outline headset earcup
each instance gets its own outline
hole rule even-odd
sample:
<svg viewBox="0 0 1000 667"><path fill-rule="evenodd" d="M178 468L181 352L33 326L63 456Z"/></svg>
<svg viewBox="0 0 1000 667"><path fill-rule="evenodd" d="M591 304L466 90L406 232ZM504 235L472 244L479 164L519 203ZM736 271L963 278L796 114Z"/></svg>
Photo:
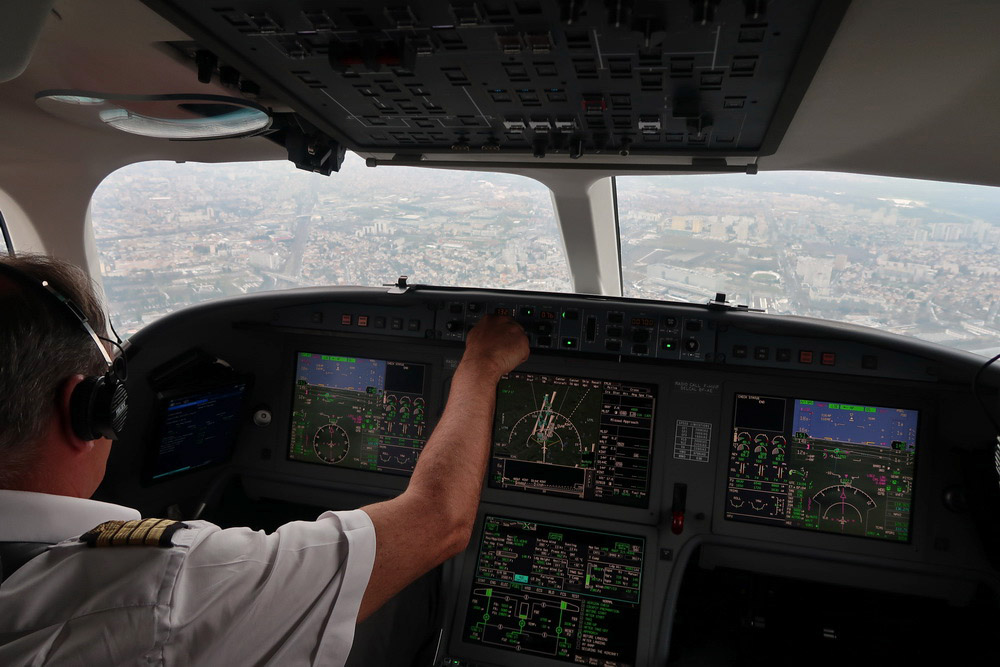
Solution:
<svg viewBox="0 0 1000 667"><path fill-rule="evenodd" d="M80 382L74 390L70 400L71 423L75 434L82 439L91 440L101 437L117 440L119 433L123 430L127 416L127 392L124 384L110 371L107 375L88 377Z"/></svg>
<svg viewBox="0 0 1000 667"><path fill-rule="evenodd" d="M99 390L103 386L105 377L101 376L86 377L75 387L70 399L70 411L71 423L74 433L83 440L93 440L101 435L95 432L93 421L93 413Z"/></svg>

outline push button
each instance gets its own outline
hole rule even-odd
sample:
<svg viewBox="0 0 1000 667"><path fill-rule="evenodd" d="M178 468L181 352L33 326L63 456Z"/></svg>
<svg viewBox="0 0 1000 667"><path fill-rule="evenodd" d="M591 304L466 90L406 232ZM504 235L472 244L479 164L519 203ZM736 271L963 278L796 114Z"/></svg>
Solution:
<svg viewBox="0 0 1000 667"><path fill-rule="evenodd" d="M633 342L638 343L645 343L649 341L650 337L650 331L642 329L638 329L632 331L632 338Z"/></svg>

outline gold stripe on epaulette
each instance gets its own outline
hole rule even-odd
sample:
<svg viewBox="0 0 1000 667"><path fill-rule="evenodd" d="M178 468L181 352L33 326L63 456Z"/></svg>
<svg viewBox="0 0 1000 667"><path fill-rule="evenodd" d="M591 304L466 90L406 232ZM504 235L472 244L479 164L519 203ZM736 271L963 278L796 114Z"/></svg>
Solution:
<svg viewBox="0 0 1000 667"><path fill-rule="evenodd" d="M174 533L183 528L187 528L186 524L173 520L149 518L141 520L117 521L104 522L81 536L80 540L92 547L127 546L172 546L171 539Z"/></svg>

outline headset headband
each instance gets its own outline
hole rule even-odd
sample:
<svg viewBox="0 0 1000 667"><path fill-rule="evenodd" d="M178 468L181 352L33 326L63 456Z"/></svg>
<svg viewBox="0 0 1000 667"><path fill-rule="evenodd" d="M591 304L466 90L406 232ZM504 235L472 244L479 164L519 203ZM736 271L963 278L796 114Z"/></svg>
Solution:
<svg viewBox="0 0 1000 667"><path fill-rule="evenodd" d="M62 294L51 285L48 280L40 279L4 262L0 262L0 274L6 275L16 282L46 294L46 298L55 299L63 311L69 313L73 320L80 325L94 342L110 369L114 366L114 361L98 335L89 324L87 316L77 304Z"/></svg>

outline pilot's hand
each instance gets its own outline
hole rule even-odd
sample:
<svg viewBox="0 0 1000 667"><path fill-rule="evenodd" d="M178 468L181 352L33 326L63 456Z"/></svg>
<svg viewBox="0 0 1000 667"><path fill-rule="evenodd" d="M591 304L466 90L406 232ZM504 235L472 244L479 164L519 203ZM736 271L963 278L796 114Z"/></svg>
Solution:
<svg viewBox="0 0 1000 667"><path fill-rule="evenodd" d="M495 374L496 379L512 370L527 359L530 351L527 337L521 325L509 317L487 315L481 319L469 333L466 340L466 349L462 363L484 364L484 369Z"/></svg>

